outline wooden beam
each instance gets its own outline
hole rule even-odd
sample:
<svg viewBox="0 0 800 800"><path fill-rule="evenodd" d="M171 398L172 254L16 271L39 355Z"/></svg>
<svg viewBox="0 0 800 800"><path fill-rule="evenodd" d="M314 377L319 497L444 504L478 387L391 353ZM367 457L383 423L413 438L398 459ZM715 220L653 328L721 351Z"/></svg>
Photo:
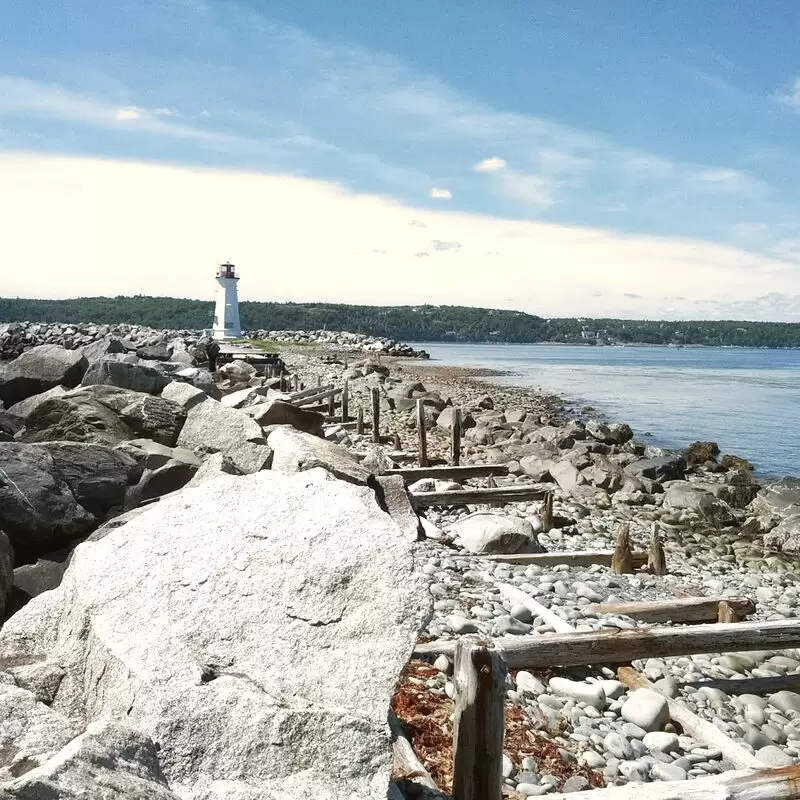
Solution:
<svg viewBox="0 0 800 800"><path fill-rule="evenodd" d="M648 601L626 603L598 604L588 605L585 610L592 613L613 614L621 614L652 623L663 622L717 622L721 603L727 602L740 618L755 613L755 604L747 598L693 597L666 600Z"/></svg>
<svg viewBox="0 0 800 800"><path fill-rule="evenodd" d="M342 423L347 423L349 420L349 381L345 380L342 387L341 404L341 419Z"/></svg>
<svg viewBox="0 0 800 800"><path fill-rule="evenodd" d="M460 482L471 479L485 477L491 475L504 476L508 475L507 465L431 466L423 468L417 467L396 469L392 474L400 474L408 484L427 478L448 479Z"/></svg>
<svg viewBox="0 0 800 800"><path fill-rule="evenodd" d="M372 387L371 392L372 420L372 441L375 443L380 443L380 390L376 387Z"/></svg>
<svg viewBox="0 0 800 800"><path fill-rule="evenodd" d="M306 395L297 400L292 400L293 404L302 407L318 403L321 401L328 401L329 398L341 393L342 389L341 387L332 387L315 393L310 395Z"/></svg>
<svg viewBox="0 0 800 800"><path fill-rule="evenodd" d="M762 768L758 770L728 771L717 775L690 780L646 783L636 782L623 786L617 786L563 794L559 793L547 795L548 800L800 800L800 765L776 769Z"/></svg>
<svg viewBox="0 0 800 800"><path fill-rule="evenodd" d="M529 554L503 554L478 556L483 559L503 563L510 563L522 565L540 565L544 567L565 564L571 566L585 566L595 564L610 567L614 551L609 550L605 551L554 551L545 553ZM634 567L642 567L647 561L647 554L643 552L633 552Z"/></svg>
<svg viewBox="0 0 800 800"><path fill-rule="evenodd" d="M427 438L426 423L425 406L421 398L416 401L416 421L418 445L418 460L419 466L423 468L428 466L427 451Z"/></svg>
<svg viewBox="0 0 800 800"><path fill-rule="evenodd" d="M506 668L498 649L492 643L473 636L464 636L457 642L454 657L454 671L455 707L453 729L453 800L502 800L503 777L502 773Z"/></svg>
<svg viewBox="0 0 800 800"><path fill-rule="evenodd" d="M542 499L547 490L543 490L536 485L518 486L510 487L500 487L484 489L471 489L455 490L447 492L426 492L412 493L411 497L413 505L417 508L421 508L433 506L454 506L471 504L525 502Z"/></svg>
<svg viewBox="0 0 800 800"><path fill-rule="evenodd" d="M393 711L390 711L388 717L389 728L392 741L393 761L393 779L398 782L404 780L415 784L415 788L423 787L431 792L430 797L440 797L445 800L445 796L439 793L438 788L429 773L420 761L405 734L402 724L397 718Z"/></svg>
<svg viewBox="0 0 800 800"><path fill-rule="evenodd" d="M451 434L451 463L455 466L460 465L461 447L461 430L462 422L461 409L457 407L454 411L453 424Z"/></svg>
<svg viewBox="0 0 800 800"><path fill-rule="evenodd" d="M617 672L618 679L629 689L647 689L663 695L668 703L671 720L680 725L686 735L704 744L719 749L722 753L724 760L739 769L758 769L764 767L761 761L724 733L712 723L699 717L681 702L665 695L652 683L632 667L621 667Z"/></svg>
<svg viewBox="0 0 800 800"><path fill-rule="evenodd" d="M790 674L765 678L717 679L697 681L688 681L679 685L696 688L706 687L718 689L729 695L750 694L760 695L773 693L784 690L789 690L795 692L800 692L800 674Z"/></svg>
<svg viewBox="0 0 800 800"><path fill-rule="evenodd" d="M643 658L760 650L780 650L800 646L800 620L779 620L689 626L678 628L647 628L566 634L551 634L536 637L526 636L509 637L499 644L509 669L525 669L552 666L570 666L594 664L620 664ZM454 651L454 643L446 639L417 645L414 651L415 656L420 657L443 653L451 656Z"/></svg>

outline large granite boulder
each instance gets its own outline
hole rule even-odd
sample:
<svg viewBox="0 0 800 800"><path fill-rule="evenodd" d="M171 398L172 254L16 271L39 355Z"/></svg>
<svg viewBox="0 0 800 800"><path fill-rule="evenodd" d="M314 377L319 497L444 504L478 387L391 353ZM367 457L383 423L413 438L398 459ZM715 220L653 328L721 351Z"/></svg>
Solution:
<svg viewBox="0 0 800 800"><path fill-rule="evenodd" d="M306 432L318 437L324 437L323 426L324 419L323 415L309 411L280 400L269 400L249 407L244 410L260 425L264 427L275 425L288 425L298 430Z"/></svg>
<svg viewBox="0 0 800 800"><path fill-rule="evenodd" d="M23 441L28 442L67 441L86 442L111 446L136 437L135 432L108 406L83 393L68 394L48 400L37 406L27 418Z"/></svg>
<svg viewBox="0 0 800 800"><path fill-rule="evenodd" d="M612 445L620 445L630 441L633 437L632 429L627 424L621 423L604 424L596 420L589 420L586 424L586 432L596 440L602 443Z"/></svg>
<svg viewBox="0 0 800 800"><path fill-rule="evenodd" d="M90 365L104 358L109 355L125 353L125 349L119 339L109 337L100 339L88 345L81 347L81 351Z"/></svg>
<svg viewBox="0 0 800 800"><path fill-rule="evenodd" d="M0 528L9 538L18 556L42 553L90 530L96 523L96 517L80 505L71 491L66 479L56 465L52 455L46 448L15 442L0 442L0 469L2 476L0 483Z"/></svg>
<svg viewBox="0 0 800 800"><path fill-rule="evenodd" d="M163 389L171 380L164 371L154 366L140 363L133 363L107 357L93 363L86 371L81 382L82 386L97 385L109 385L155 395L160 394Z"/></svg>
<svg viewBox="0 0 800 800"><path fill-rule="evenodd" d="M690 510L704 516L725 516L730 513L726 503L716 497L704 486L690 483L686 481L673 481L665 488L664 506L681 510Z"/></svg>
<svg viewBox="0 0 800 800"><path fill-rule="evenodd" d="M176 403L186 411L204 401L209 396L204 391L189 383L181 381L173 381L164 388L161 394L161 397Z"/></svg>
<svg viewBox="0 0 800 800"><path fill-rule="evenodd" d="M48 452L58 473L63 477L77 502L88 511L99 518L105 517L109 512L122 510L127 487L138 478L137 462L129 454L105 446L87 443L61 441L43 443L37 446Z"/></svg>
<svg viewBox="0 0 800 800"><path fill-rule="evenodd" d="M59 385L70 387L76 386L81 380L89 363L80 351L68 350L57 345L48 344L32 348L5 366L0 373L0 399L7 408L31 396L41 393Z"/></svg>
<svg viewBox="0 0 800 800"><path fill-rule="evenodd" d="M91 724L85 732L71 741L41 765L23 772L21 776L0 785L0 799L5 800L128 800L178 800L178 796L169 790L159 764L157 748L152 740L126 725L114 722L98 721Z"/></svg>
<svg viewBox="0 0 800 800"><path fill-rule="evenodd" d="M474 554L507 554L523 552L534 553L543 551L532 526L528 521L516 517L484 512L477 512L459 520L448 529L447 533L455 538L455 543Z"/></svg>
<svg viewBox="0 0 800 800"><path fill-rule="evenodd" d="M189 411L177 442L178 445L204 455L218 452L229 458L243 474L256 472L268 466L271 458L271 450L267 447L262 429L255 420L243 411L227 408L217 401L210 398L192 407Z"/></svg>
<svg viewBox="0 0 800 800"><path fill-rule="evenodd" d="M282 426L270 432L267 441L273 452L272 469L279 472L290 473L301 472L321 467L339 479L358 484L367 484L373 475L347 450L343 447L308 433Z"/></svg>
<svg viewBox="0 0 800 800"><path fill-rule="evenodd" d="M664 455L636 460L624 467L624 473L636 478L644 478L661 482L661 481L682 480L685 475L686 464L680 456Z"/></svg>
<svg viewBox="0 0 800 800"><path fill-rule="evenodd" d="M44 392L29 397L15 404L8 409L10 413L24 420L40 405L50 399L60 397L68 391L65 387L58 385Z"/></svg>
<svg viewBox="0 0 800 800"><path fill-rule="evenodd" d="M63 548L59 550L44 554L34 562L16 567L13 571L13 588L19 603L23 604L33 597L57 587L60 583L70 560L72 548Z"/></svg>
<svg viewBox="0 0 800 800"><path fill-rule="evenodd" d="M175 446L180 432L186 419L186 411L177 403L162 397L156 397L146 394L140 394L136 399L122 409L120 416L123 422L129 426L138 437L149 439L169 447Z"/></svg>
<svg viewBox="0 0 800 800"><path fill-rule="evenodd" d="M385 800L393 760L385 717L396 681L430 612L426 583L414 567L412 548L391 518L379 508L372 490L332 479L320 470L293 476L267 472L237 477L224 476L161 501L100 539L78 546L60 588L36 597L0 630L0 666L28 659L59 665L64 673L51 708L69 720L98 719L127 723L159 743L159 761L171 789L184 800L324 798L331 800Z"/></svg>

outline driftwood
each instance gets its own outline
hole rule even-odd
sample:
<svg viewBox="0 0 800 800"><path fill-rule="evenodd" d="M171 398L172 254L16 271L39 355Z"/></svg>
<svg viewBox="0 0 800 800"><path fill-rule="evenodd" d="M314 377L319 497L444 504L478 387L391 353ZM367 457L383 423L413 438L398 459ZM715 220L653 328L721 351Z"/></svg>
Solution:
<svg viewBox="0 0 800 800"><path fill-rule="evenodd" d="M718 606L717 621L720 623L729 623L736 622L754 611L755 607L743 613L733 605L729 599L725 599L720 602Z"/></svg>
<svg viewBox="0 0 800 800"><path fill-rule="evenodd" d="M291 401L295 406L302 407L317 404L321 401L326 401L330 398L341 392L342 388L333 387L325 389L321 391L317 391L315 386L315 392L311 394L297 393L303 395L297 400L297 395L293 395Z"/></svg>
<svg viewBox="0 0 800 800"><path fill-rule="evenodd" d="M574 628L554 612L541 604L520 589L509 584L501 583L497 585L503 595L514 603L518 603L524 606L535 615L538 616L557 633L569 633L574 632Z"/></svg>
<svg viewBox="0 0 800 800"><path fill-rule="evenodd" d="M541 516L543 531L548 533L553 527L553 512L554 496L553 492L548 492L544 499L544 501Z"/></svg>
<svg viewBox="0 0 800 800"><path fill-rule="evenodd" d="M453 730L453 800L501 800L503 783L502 768L504 728L504 707L506 667L498 650L493 644L473 636L464 636L457 642L454 655L454 672L455 706Z"/></svg>
<svg viewBox="0 0 800 800"><path fill-rule="evenodd" d="M525 502L542 499L546 491L535 485L525 486L502 487L479 489L468 489L440 492L426 492L412 493L411 497L413 505L418 508L434 506L454 506L470 504L493 503Z"/></svg>
<svg viewBox="0 0 800 800"><path fill-rule="evenodd" d="M547 795L548 800L800 800L800 765L777 769L765 769L726 772L713 776L684 781L644 783L637 782L626 785L564 794L560 793Z"/></svg>
<svg viewBox="0 0 800 800"><path fill-rule="evenodd" d="M654 521L652 525L648 553L648 569L653 575L662 576L667 574L666 557L660 538L660 531L658 523Z"/></svg>
<svg viewBox="0 0 800 800"><path fill-rule="evenodd" d="M679 599L609 604L605 603L589 605L586 610L592 613L621 614L640 620L650 622L717 622L721 604L726 602L738 619L728 621L736 621L755 612L755 605L749 598L688 597Z"/></svg>
<svg viewBox="0 0 800 800"><path fill-rule="evenodd" d="M688 681L681 685L697 688L706 687L718 689L729 695L750 694L765 695L784 690L800 692L800 674L790 674L765 678L716 679L697 681Z"/></svg>
<svg viewBox="0 0 800 800"><path fill-rule="evenodd" d="M781 620L688 626L679 628L644 628L625 630L510 637L498 642L509 669L524 669L554 666L570 666L594 664L620 664L643 658L759 650L780 650L800 646L800 620ZM452 641L440 640L417 645L414 651L416 658L442 653L452 655L455 646Z"/></svg>
<svg viewBox="0 0 800 800"><path fill-rule="evenodd" d="M705 744L719 749L722 753L723 759L735 767L742 769L757 769L763 767L762 762L710 722L701 718L679 701L664 695L669 707L671 720L680 725L685 734ZM643 688L660 693L657 687L632 667L622 667L617 672L618 678L628 689L639 689Z"/></svg>
<svg viewBox="0 0 800 800"><path fill-rule="evenodd" d="M524 565L533 565L550 566L562 564L573 566L583 566L597 564L603 566L610 566L613 558L613 551L554 551L545 553L529 554L504 554L479 556L484 559L502 563L510 563ZM647 562L647 554L642 552L634 552L632 555L635 568L642 566Z"/></svg>
<svg viewBox="0 0 800 800"><path fill-rule="evenodd" d="M630 544L630 528L628 523L623 523L620 527L617 537L615 549L611 565L613 571L618 574L632 574L634 571L633 560L633 556Z"/></svg>
<svg viewBox="0 0 800 800"><path fill-rule="evenodd" d="M391 710L387 719L392 740L393 762L393 778L397 783L404 782L414 784L413 796L422 800L435 800L439 799L446 800L446 796L439 792L437 786L424 766L419 760L411 744L406 736L402 724ZM411 795L412 791L406 794Z"/></svg>
<svg viewBox="0 0 800 800"><path fill-rule="evenodd" d="M508 469L506 465L453 466L431 466L423 468L416 467L393 470L392 474L400 474L408 484L427 478L448 479L460 482L468 479L486 477L490 475L504 476L508 475Z"/></svg>

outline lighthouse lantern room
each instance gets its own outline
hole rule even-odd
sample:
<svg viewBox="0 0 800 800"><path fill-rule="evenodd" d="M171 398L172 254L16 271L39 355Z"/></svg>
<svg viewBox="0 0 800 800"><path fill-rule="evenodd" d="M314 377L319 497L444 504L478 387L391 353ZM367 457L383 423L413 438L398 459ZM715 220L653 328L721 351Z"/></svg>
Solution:
<svg viewBox="0 0 800 800"><path fill-rule="evenodd" d="M240 338L242 333L239 314L237 284L239 279L232 263L228 262L220 265L215 278L218 285L216 292L215 308L212 333L213 338L217 340Z"/></svg>

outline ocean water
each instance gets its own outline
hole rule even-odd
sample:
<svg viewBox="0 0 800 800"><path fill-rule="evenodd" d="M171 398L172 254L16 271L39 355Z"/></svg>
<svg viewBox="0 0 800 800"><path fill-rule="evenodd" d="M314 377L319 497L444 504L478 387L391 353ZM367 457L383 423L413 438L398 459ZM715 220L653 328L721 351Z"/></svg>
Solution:
<svg viewBox="0 0 800 800"><path fill-rule="evenodd" d="M680 449L697 440L716 440L723 453L739 454L754 463L757 473L765 477L800 475L800 350L782 350L682 347L592 347L588 346L416 343L443 365L489 368L509 373L489 380L505 385L540 388L562 396L572 408L592 405L606 420L629 423L640 441Z"/></svg>

